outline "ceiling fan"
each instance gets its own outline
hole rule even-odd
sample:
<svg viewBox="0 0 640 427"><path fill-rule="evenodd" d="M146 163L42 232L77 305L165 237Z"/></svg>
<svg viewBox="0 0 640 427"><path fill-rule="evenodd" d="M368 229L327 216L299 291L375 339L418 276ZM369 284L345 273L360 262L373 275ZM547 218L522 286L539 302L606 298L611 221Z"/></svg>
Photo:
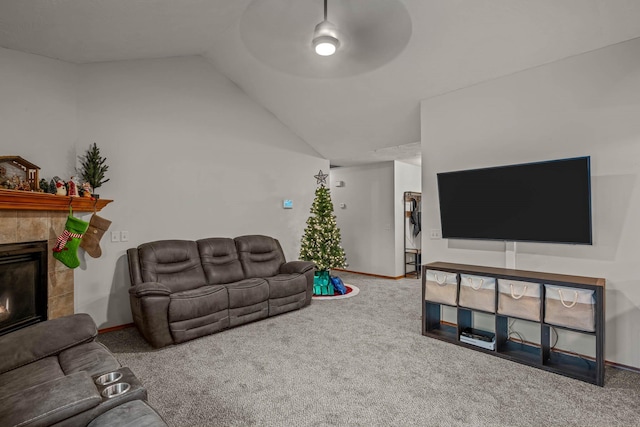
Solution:
<svg viewBox="0 0 640 427"><path fill-rule="evenodd" d="M316 25L313 36L312 44L316 53L321 56L330 56L334 54L340 45L337 29L335 25L327 20L327 0L324 0L324 20Z"/></svg>
<svg viewBox="0 0 640 427"><path fill-rule="evenodd" d="M254 0L249 3L240 20L240 36L247 50L259 61L283 73L312 78L337 78L355 75L376 69L394 59L407 45L412 33L411 17L401 0L342 0L331 3L331 21L328 20L327 0ZM324 4L324 19L318 24L319 14Z"/></svg>

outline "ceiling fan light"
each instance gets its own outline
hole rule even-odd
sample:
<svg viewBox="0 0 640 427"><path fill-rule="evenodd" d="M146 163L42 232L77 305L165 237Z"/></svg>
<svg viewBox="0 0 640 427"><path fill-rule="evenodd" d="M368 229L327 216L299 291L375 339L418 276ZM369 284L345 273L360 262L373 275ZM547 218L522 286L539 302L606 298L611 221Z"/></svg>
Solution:
<svg viewBox="0 0 640 427"><path fill-rule="evenodd" d="M334 54L340 45L338 37L338 33L335 25L325 19L315 27L313 40L312 43L315 51L318 55L325 56L329 56Z"/></svg>
<svg viewBox="0 0 640 427"><path fill-rule="evenodd" d="M339 41L333 37L327 36L322 36L317 38L313 40L314 49L317 54L321 56L329 56L333 55L336 51L339 45Z"/></svg>

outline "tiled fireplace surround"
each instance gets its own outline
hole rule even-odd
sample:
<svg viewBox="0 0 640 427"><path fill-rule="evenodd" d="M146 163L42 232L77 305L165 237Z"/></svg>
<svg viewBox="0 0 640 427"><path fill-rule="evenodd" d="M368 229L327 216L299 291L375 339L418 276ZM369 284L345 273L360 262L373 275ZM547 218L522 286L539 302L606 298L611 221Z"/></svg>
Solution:
<svg viewBox="0 0 640 427"><path fill-rule="evenodd" d="M0 210L0 244L25 242L43 240L48 241L48 318L53 319L74 313L74 271L57 260L53 258L51 249L55 244L57 238L64 230L68 212L60 211Z"/></svg>

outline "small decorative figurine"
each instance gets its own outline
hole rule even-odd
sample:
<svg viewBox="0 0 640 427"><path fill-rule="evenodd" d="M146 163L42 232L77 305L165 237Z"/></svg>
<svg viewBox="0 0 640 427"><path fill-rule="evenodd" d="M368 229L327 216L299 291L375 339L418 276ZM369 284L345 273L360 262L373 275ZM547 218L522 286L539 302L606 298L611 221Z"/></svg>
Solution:
<svg viewBox="0 0 640 427"><path fill-rule="evenodd" d="M45 178L41 179L39 183L40 191L43 192L48 193L49 191L49 185Z"/></svg>
<svg viewBox="0 0 640 427"><path fill-rule="evenodd" d="M92 196L92 190L91 186L88 182L84 182L82 185L82 188L84 192L83 197L91 198Z"/></svg>
<svg viewBox="0 0 640 427"><path fill-rule="evenodd" d="M67 194L67 190L64 181L60 180L58 180L55 185L56 185L56 195L66 196Z"/></svg>
<svg viewBox="0 0 640 427"><path fill-rule="evenodd" d="M73 197L79 197L78 188L78 186L73 176L72 176L67 183L68 190L67 191L67 195Z"/></svg>

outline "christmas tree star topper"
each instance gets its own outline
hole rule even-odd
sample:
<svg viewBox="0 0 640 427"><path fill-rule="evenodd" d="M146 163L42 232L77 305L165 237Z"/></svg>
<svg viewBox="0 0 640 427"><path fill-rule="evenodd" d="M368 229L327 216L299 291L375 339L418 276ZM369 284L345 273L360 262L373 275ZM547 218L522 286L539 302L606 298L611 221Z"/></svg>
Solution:
<svg viewBox="0 0 640 427"><path fill-rule="evenodd" d="M314 179L315 177L317 181L317 184L327 184L326 180L329 175L327 174L323 174L323 173L321 169L317 175L314 175Z"/></svg>

